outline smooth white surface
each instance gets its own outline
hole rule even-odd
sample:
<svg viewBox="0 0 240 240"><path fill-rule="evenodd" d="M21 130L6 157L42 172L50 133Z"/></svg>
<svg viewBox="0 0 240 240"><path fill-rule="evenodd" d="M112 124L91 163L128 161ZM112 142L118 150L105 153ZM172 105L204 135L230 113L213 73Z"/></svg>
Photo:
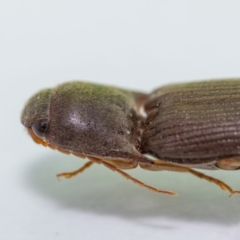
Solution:
<svg viewBox="0 0 240 240"><path fill-rule="evenodd" d="M0 1L0 92L1 128L0 147L1 151L0 198L0 239L36 240L69 239L139 239L205 239L232 240L240 238L240 196L228 197L228 193L222 191L212 184L207 183L186 174L162 172L153 173L139 169L128 172L149 184L178 192L180 197L169 197L153 193L137 186L101 166L94 166L83 174L73 179L57 181L55 174L64 171L74 170L83 164L84 160L64 155L39 146L33 143L20 123L20 114L24 104L31 95L41 88L51 87L68 80L81 79L145 91L149 91L164 84L180 81L229 77L240 77L240 26L239 1L144 1L140 0L104 1ZM209 174L227 182L234 188L240 188L240 172L229 172L217 171Z"/></svg>

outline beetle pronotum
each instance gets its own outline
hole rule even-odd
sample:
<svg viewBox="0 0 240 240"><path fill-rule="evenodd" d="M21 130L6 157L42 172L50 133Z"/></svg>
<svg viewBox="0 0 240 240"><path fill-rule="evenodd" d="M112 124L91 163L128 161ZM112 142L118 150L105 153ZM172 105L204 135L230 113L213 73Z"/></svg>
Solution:
<svg viewBox="0 0 240 240"><path fill-rule="evenodd" d="M154 171L163 170L187 172L213 183L232 194L239 193L223 182L219 180L192 169L192 168L233 170L240 169L240 79L226 79L170 85L162 87L149 94L124 90L119 88L83 82L70 82L60 85L55 88L42 90L29 99L22 113L21 121L28 131L35 142L68 154L73 154L80 157L88 158L88 162L81 168L76 171L61 173L56 176L69 178L83 171L94 163L99 163L140 185L157 192L176 196L175 192L160 190L148 185L130 176L122 170L135 168L139 166L144 169ZM155 159L149 159L145 154L151 155ZM145 114L141 114L144 110Z"/></svg>

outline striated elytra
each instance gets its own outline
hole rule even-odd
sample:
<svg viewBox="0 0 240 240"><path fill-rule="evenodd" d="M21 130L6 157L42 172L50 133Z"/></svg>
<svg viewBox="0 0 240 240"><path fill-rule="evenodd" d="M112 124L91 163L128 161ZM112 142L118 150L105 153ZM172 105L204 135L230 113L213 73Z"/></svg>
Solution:
<svg viewBox="0 0 240 240"><path fill-rule="evenodd" d="M88 162L81 168L73 172L59 173L58 177L62 176L69 178L83 171L94 163L100 163L138 184L154 191L175 196L174 192L161 190L145 184L127 174L124 170L139 166L144 169L154 171L163 170L187 172L216 184L231 194L239 193L223 182L192 169L192 168L235 170L240 169L240 79L226 79L170 85L157 89L149 94L125 90L119 88L83 82L68 82L51 89L42 90L32 96L26 104L22 113L21 121L35 142L68 154L73 154L80 157L87 158ZM149 159L145 154L150 155L154 158Z"/></svg>

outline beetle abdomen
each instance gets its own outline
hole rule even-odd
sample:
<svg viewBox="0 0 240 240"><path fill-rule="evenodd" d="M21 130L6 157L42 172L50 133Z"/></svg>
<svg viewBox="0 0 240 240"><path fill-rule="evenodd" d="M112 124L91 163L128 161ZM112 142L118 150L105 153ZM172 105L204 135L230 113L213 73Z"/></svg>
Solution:
<svg viewBox="0 0 240 240"><path fill-rule="evenodd" d="M142 138L142 145L144 152L152 154L160 159L176 162L180 164L201 164L225 158L236 157L240 157L240 80L232 79L233 80L199 82L195 83L177 84L160 88L150 94L145 104L145 110L147 114L146 125Z"/></svg>

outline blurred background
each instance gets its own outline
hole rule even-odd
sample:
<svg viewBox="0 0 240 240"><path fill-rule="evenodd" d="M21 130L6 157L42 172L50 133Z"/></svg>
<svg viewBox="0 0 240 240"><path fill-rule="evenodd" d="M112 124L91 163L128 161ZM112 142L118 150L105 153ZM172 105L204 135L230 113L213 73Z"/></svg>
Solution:
<svg viewBox="0 0 240 240"><path fill-rule="evenodd" d="M95 166L73 179L57 181L56 173L74 170L83 165L85 160L55 152L34 144L20 123L21 111L28 98L39 89L55 86L60 83L71 80L83 80L148 92L157 87L170 83L218 78L240 77L240 26L239 1L186 1L147 0L97 1L60 1L45 1L13 0L0 2L0 101L2 133L0 137L1 163L0 186L0 239L72 239L166 239L238 239L240 231L240 196L228 197L228 193L222 191L214 185L185 174L162 172L149 172L139 169L127 172L140 179L157 187L178 192L179 197L169 197L153 193L137 186L101 166ZM204 172L229 183L233 188L240 189L240 172L206 171Z"/></svg>

